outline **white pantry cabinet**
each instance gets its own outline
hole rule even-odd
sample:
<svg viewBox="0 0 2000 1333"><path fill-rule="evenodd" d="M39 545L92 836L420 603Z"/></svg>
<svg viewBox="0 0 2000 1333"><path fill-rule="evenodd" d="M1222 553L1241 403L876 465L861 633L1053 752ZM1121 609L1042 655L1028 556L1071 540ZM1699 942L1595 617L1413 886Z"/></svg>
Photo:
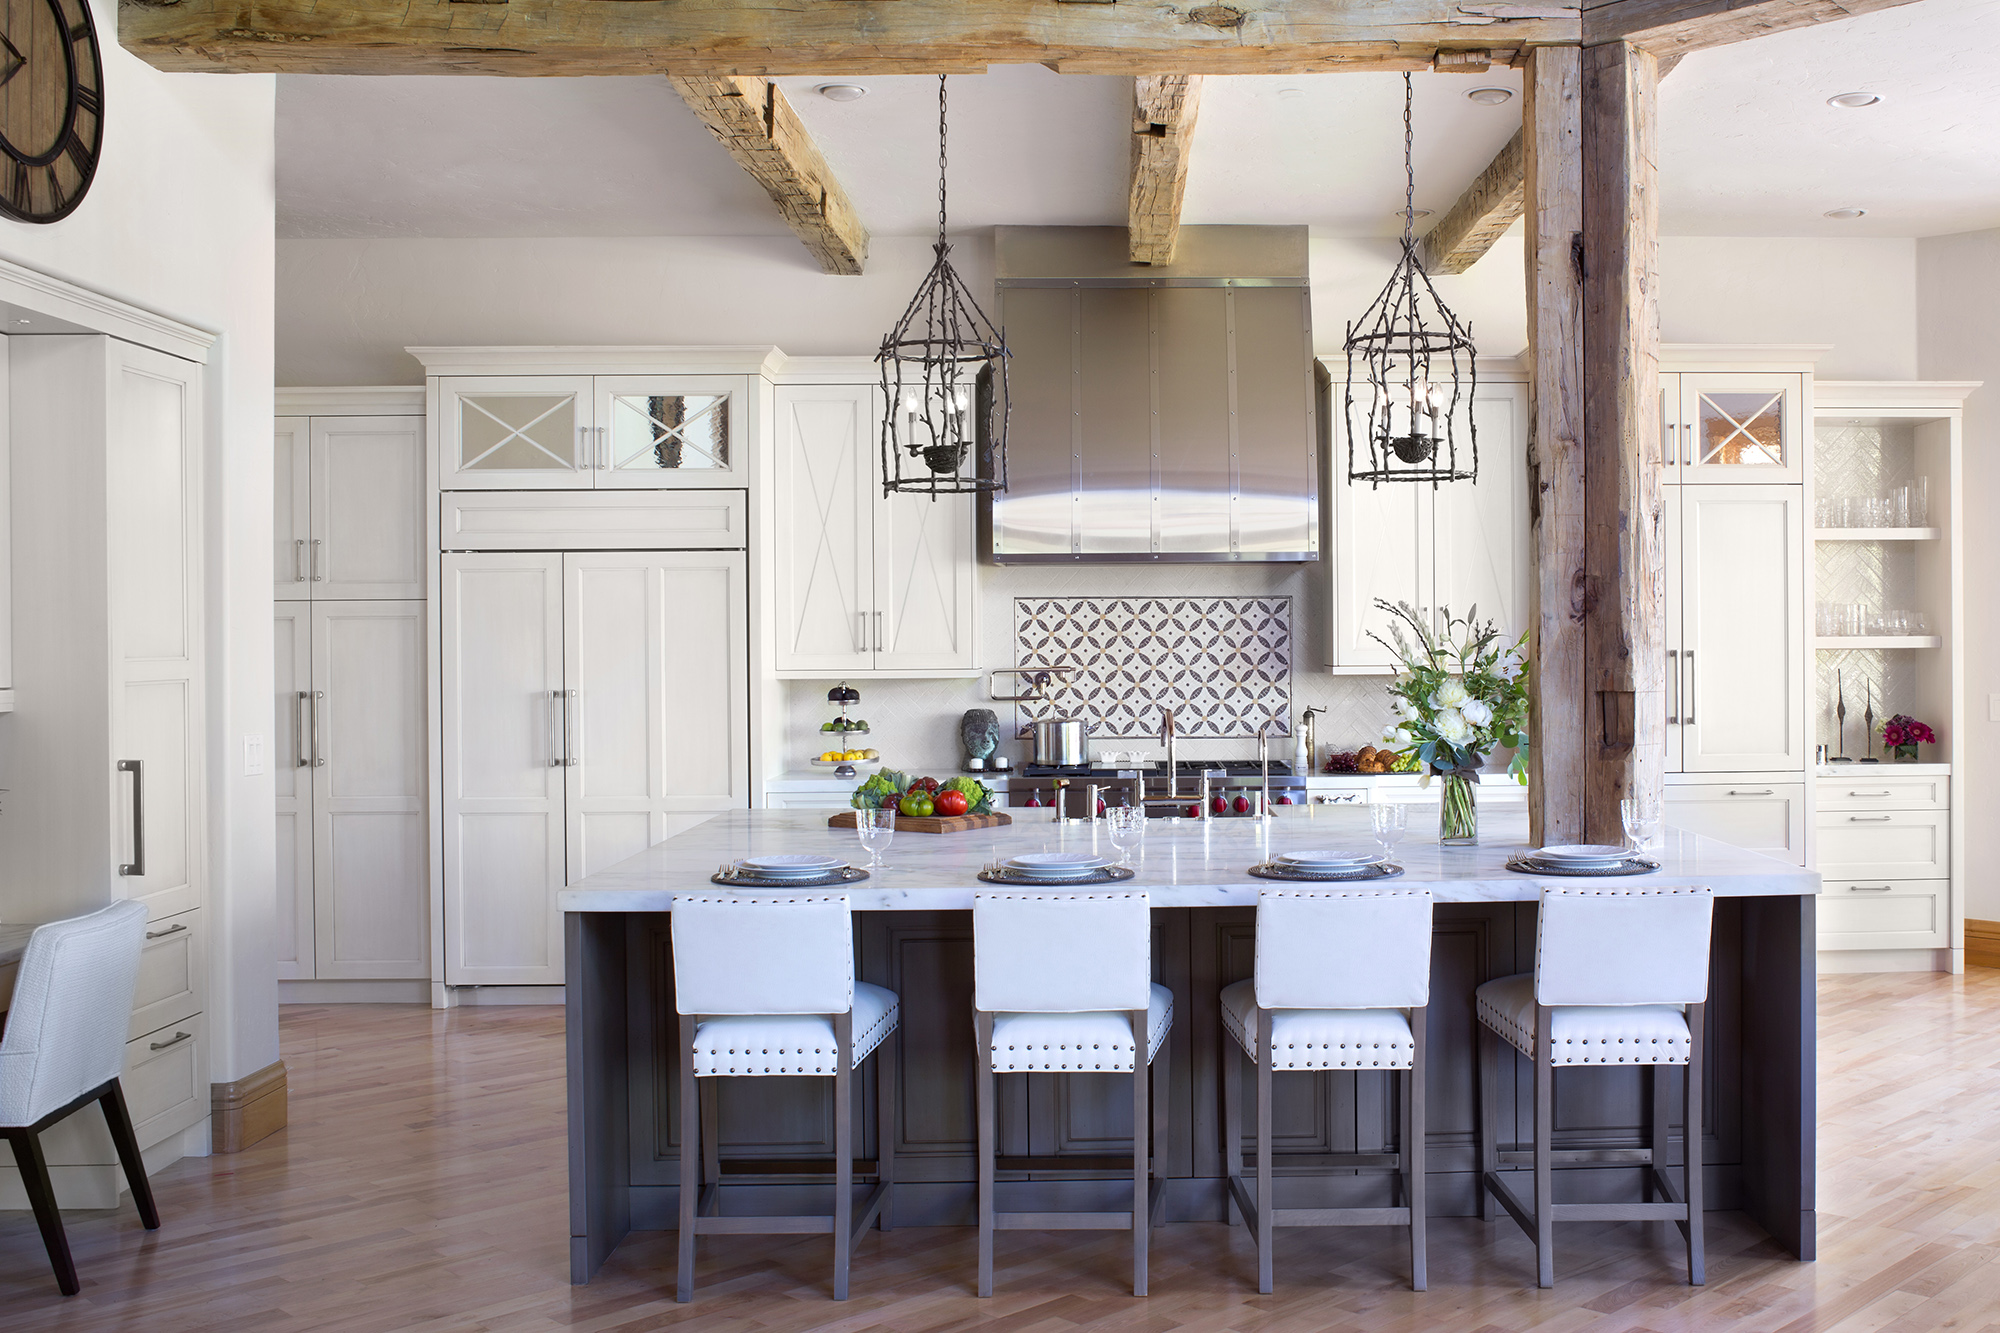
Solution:
<svg viewBox="0 0 2000 1333"><path fill-rule="evenodd" d="M749 805L746 561L742 551L653 551L649 552L468 552L443 555L442 688L445 985L562 983L563 947L556 893L567 882L601 870L722 810Z"/></svg>
<svg viewBox="0 0 2000 1333"><path fill-rule="evenodd" d="M1663 438L1664 484L1800 484L1805 477L1804 401L1807 375L1789 371L1686 371L1662 373Z"/></svg>
<svg viewBox="0 0 2000 1333"><path fill-rule="evenodd" d="M751 378L740 374L566 375L447 375L436 378L438 466L442 490L563 490L743 487Z"/></svg>
<svg viewBox="0 0 2000 1333"><path fill-rule="evenodd" d="M973 496L883 495L880 461L881 390L870 384L780 385L776 391L775 643L772 662L781 677L897 675L970 672L977 668Z"/></svg>
<svg viewBox="0 0 2000 1333"><path fill-rule="evenodd" d="M423 417L406 416L280 416L275 423L274 594L278 600L408 599L424 596L424 474Z"/></svg>

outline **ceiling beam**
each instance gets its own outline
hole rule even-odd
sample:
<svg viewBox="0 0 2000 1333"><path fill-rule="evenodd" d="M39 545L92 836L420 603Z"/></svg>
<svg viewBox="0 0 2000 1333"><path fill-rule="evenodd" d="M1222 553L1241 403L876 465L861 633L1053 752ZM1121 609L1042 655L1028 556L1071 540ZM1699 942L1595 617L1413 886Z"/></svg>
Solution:
<svg viewBox="0 0 2000 1333"><path fill-rule="evenodd" d="M679 95L735 160L766 191L785 220L828 274L852 276L861 275L870 240L843 188L782 91L771 81L755 76L678 76L668 79Z"/></svg>
<svg viewBox="0 0 2000 1333"><path fill-rule="evenodd" d="M1524 212L1524 150L1522 133L1518 131L1426 235L1423 242L1424 268L1430 274L1461 274L1471 267Z"/></svg>
<svg viewBox="0 0 2000 1333"><path fill-rule="evenodd" d="M1199 111L1202 75L1146 75L1135 79L1133 139L1128 214L1130 260L1138 264L1171 264L1178 240L1192 137Z"/></svg>
<svg viewBox="0 0 2000 1333"><path fill-rule="evenodd" d="M1917 0L1584 0L1583 43L1588 46L1621 41L1660 57L1677 57L1690 51L1731 44L1764 35L1912 3Z"/></svg>
<svg viewBox="0 0 2000 1333"><path fill-rule="evenodd" d="M1069 3L1053 0L870 0L774 5L768 0L679 0L672 4L611 3L606 0L344 0L120 0L120 44L157 68L174 71L374 74L629 75L869 74L979 71L990 64L1039 63L1062 72L1106 74L1219 73L1291 74L1353 69L1422 70L1479 52L1472 62L1511 63L1525 44L1574 44L1581 39L1582 0L1253 0L1182 5Z"/></svg>

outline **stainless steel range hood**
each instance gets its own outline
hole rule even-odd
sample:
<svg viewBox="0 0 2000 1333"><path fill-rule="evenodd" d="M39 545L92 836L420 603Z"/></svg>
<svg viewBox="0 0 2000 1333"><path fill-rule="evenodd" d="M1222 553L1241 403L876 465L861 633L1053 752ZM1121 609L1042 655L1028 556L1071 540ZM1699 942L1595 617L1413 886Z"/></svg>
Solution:
<svg viewBox="0 0 2000 1333"><path fill-rule="evenodd" d="M1133 266L1123 228L997 227L997 302L1009 349L1008 490L981 502L981 539L994 563L1308 561L1319 559L1315 407L1306 227L1183 227L1173 266Z"/></svg>

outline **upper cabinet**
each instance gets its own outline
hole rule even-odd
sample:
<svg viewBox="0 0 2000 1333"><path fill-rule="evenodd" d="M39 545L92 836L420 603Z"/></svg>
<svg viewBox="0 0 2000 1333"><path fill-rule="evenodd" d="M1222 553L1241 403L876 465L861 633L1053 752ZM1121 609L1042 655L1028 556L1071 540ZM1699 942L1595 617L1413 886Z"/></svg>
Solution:
<svg viewBox="0 0 2000 1333"><path fill-rule="evenodd" d="M278 600L357 600L422 598L425 594L423 420L420 416L315 416L278 417L275 430L274 591Z"/></svg>
<svg viewBox="0 0 2000 1333"><path fill-rule="evenodd" d="M1688 371L1662 374L1664 483L1798 483L1804 481L1804 399L1806 376L1792 372Z"/></svg>
<svg viewBox="0 0 2000 1333"><path fill-rule="evenodd" d="M558 490L735 487L745 486L744 456L750 377L739 375L481 375L438 378L439 483L444 490Z"/></svg>
<svg viewBox="0 0 2000 1333"><path fill-rule="evenodd" d="M782 386L776 391L775 670L797 677L956 673L976 671L974 516L972 496L882 495L879 436L881 413L879 388L867 384Z"/></svg>

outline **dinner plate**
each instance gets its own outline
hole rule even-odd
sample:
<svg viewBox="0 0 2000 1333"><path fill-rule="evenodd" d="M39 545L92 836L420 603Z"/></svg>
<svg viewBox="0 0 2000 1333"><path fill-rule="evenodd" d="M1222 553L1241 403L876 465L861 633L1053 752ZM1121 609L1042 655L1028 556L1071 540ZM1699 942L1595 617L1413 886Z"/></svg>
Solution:
<svg viewBox="0 0 2000 1333"><path fill-rule="evenodd" d="M743 858L737 864L751 873L765 877L820 877L847 864L843 858L821 854L778 854Z"/></svg>
<svg viewBox="0 0 2000 1333"><path fill-rule="evenodd" d="M1284 853L1274 856L1272 860L1281 865L1296 866L1303 869L1346 869L1381 863L1387 859L1381 852L1329 849L1313 849Z"/></svg>
<svg viewBox="0 0 2000 1333"><path fill-rule="evenodd" d="M1635 854L1624 846L1609 845L1558 845L1532 850L1531 855L1545 862L1561 864L1598 865L1619 864L1629 859Z"/></svg>
<svg viewBox="0 0 2000 1333"><path fill-rule="evenodd" d="M1005 868L1019 876L1052 880L1083 878L1116 864L1115 858L1084 852L1040 852L1022 854L1005 861Z"/></svg>

